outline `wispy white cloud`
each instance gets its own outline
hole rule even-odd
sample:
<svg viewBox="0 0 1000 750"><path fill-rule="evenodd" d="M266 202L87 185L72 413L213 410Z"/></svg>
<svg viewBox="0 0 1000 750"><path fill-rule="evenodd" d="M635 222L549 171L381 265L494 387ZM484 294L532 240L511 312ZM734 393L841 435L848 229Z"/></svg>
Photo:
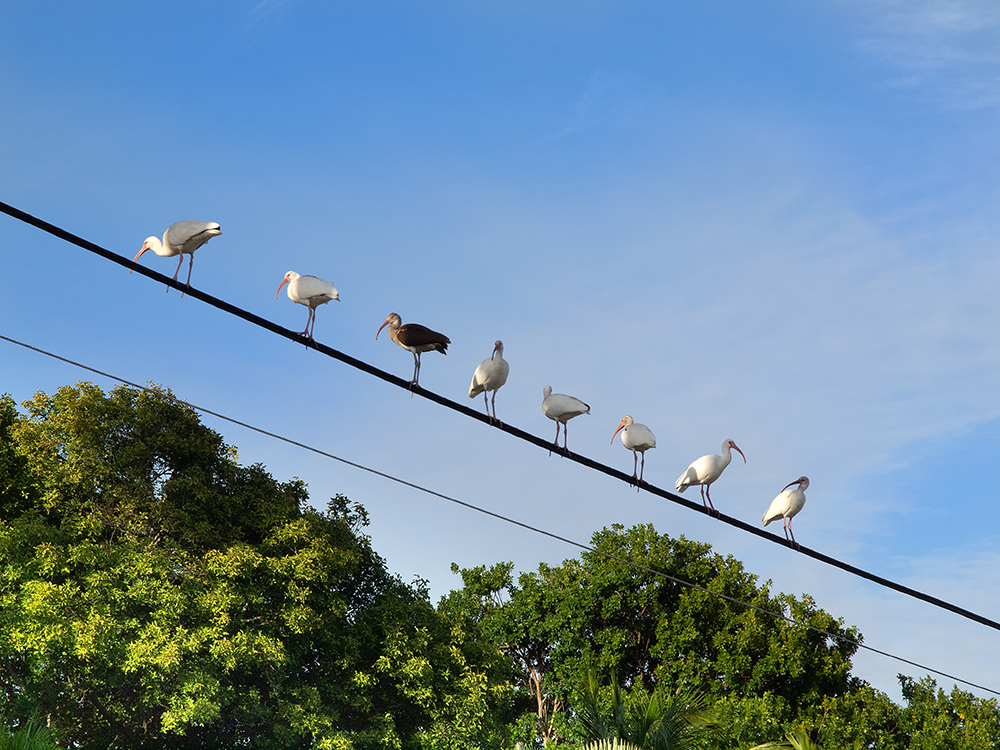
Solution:
<svg viewBox="0 0 1000 750"><path fill-rule="evenodd" d="M650 89L634 76L625 74L612 74L598 71L590 77L573 106L566 125L558 135L562 136L574 132L594 128L605 128L626 129L641 123L650 111L655 99Z"/></svg>
<svg viewBox="0 0 1000 750"><path fill-rule="evenodd" d="M260 0L255 6L247 15L246 28L250 27L281 8L295 1L293 0Z"/></svg>
<svg viewBox="0 0 1000 750"><path fill-rule="evenodd" d="M856 5L867 20L861 47L867 53L878 56L900 71L892 83L901 86L930 86L940 96L956 107L971 108L1000 106L1000 5L990 0L885 0Z"/></svg>

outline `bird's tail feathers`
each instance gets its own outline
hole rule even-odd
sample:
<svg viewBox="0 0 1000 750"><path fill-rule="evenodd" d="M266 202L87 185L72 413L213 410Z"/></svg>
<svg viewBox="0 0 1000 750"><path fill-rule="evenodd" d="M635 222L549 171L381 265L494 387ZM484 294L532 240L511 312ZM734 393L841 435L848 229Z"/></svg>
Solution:
<svg viewBox="0 0 1000 750"><path fill-rule="evenodd" d="M683 493L692 483L692 478L690 478L687 471L677 479L675 484L675 488L678 492Z"/></svg>

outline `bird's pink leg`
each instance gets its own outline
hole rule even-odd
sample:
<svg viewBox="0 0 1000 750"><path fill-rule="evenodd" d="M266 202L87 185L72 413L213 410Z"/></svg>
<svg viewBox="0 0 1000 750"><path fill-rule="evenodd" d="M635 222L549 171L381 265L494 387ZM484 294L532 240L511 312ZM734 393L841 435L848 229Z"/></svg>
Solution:
<svg viewBox="0 0 1000 750"><path fill-rule="evenodd" d="M710 508L713 515L719 517L719 512L715 509L710 497L710 484L702 485L705 495L707 498L708 507Z"/></svg>
<svg viewBox="0 0 1000 750"><path fill-rule="evenodd" d="M179 262L172 280L176 282L183 259L183 254L181 254L179 258ZM166 291L168 294L170 288L168 284ZM183 291L182 294L183 297Z"/></svg>
<svg viewBox="0 0 1000 750"><path fill-rule="evenodd" d="M502 423L496 416L495 399L497 392L495 389L491 400L493 409L493 418L500 427L503 427Z"/></svg>
<svg viewBox="0 0 1000 750"><path fill-rule="evenodd" d="M640 471L639 480L641 482L643 481L644 467L644 462L645 452L643 452L642 455L642 459Z"/></svg>
<svg viewBox="0 0 1000 750"><path fill-rule="evenodd" d="M312 336L308 336L310 328L310 322L312 319L314 312L313 308L309 307L309 313L307 317L307 323L304 330L301 332L297 332L297 335L310 338ZM308 349L308 344L306 344L306 345Z"/></svg>
<svg viewBox="0 0 1000 750"><path fill-rule="evenodd" d="M190 288L190 280L191 272L193 268L193 252L189 256L189 271L186 283L186 287ZM181 257L183 259L183 253Z"/></svg>
<svg viewBox="0 0 1000 750"><path fill-rule="evenodd" d="M788 524L787 529L786 539L790 533L791 536L790 543L795 549L799 549L799 544L795 541L794 534L791 528L791 518L786 519Z"/></svg>

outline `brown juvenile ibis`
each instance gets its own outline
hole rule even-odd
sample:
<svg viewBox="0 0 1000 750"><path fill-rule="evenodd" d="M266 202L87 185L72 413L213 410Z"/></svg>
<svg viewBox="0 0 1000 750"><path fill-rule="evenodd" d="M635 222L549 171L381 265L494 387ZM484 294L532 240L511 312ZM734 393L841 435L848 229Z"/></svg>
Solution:
<svg viewBox="0 0 1000 750"><path fill-rule="evenodd" d="M393 312L386 319L376 334L376 341L381 330L388 326L388 334L393 341L413 354L415 366L413 378L410 383L411 387L418 386L421 353L433 350L446 354L447 346L451 343L449 338L422 325L413 323L402 325L400 316Z"/></svg>
<svg viewBox="0 0 1000 750"><path fill-rule="evenodd" d="M590 409L589 405L574 397L563 394L553 394L550 385L546 385L543 390L543 398L542 407L544 415L556 422L556 435L554 444L558 449L558 437L561 423L564 428L564 451L568 452L567 442L568 438L568 420L579 415L589 413Z"/></svg>
<svg viewBox="0 0 1000 750"><path fill-rule="evenodd" d="M493 355L489 358L482 361L475 370L470 386L469 397L473 398L482 392L486 403L486 410L492 424L494 420L502 426L502 422L496 418L495 403L496 392L506 383L509 371L509 364L503 358L504 347L502 341L496 340ZM493 391L493 415L490 414L490 404L486 395L488 391Z"/></svg>

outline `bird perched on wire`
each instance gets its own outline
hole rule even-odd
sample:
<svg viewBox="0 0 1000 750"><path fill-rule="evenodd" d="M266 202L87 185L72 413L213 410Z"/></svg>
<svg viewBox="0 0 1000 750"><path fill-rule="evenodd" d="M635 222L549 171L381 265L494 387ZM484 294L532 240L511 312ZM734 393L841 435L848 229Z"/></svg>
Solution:
<svg viewBox="0 0 1000 750"><path fill-rule="evenodd" d="M437 351L447 355L447 347L451 342L449 338L422 325L413 323L402 325L400 316L394 312L390 313L376 334L376 340L383 329L388 326L388 334L395 343L413 354L415 366L413 377L410 383L411 391L414 386L418 386L421 353L429 351Z"/></svg>
<svg viewBox="0 0 1000 750"><path fill-rule="evenodd" d="M193 255L195 251L213 237L221 235L221 229L219 224L215 222L205 222L190 220L173 223L164 233L162 241L155 236L151 236L146 239L142 247L133 260L135 263L148 250L153 250L156 255L162 257L180 256L177 268L172 280L176 282L179 271L185 254L189 255L189 272L185 286L190 287L190 278L193 265Z"/></svg>
<svg viewBox="0 0 1000 750"><path fill-rule="evenodd" d="M700 485L703 503L715 516L720 515L712 503L709 491L710 485L719 478L724 470L730 463L732 458L731 449L735 449L746 461L746 457L734 441L727 439L722 446L723 455L710 454L701 457L690 464L688 468L677 480L675 484L676 490L681 493L691 485Z"/></svg>
<svg viewBox="0 0 1000 750"><path fill-rule="evenodd" d="M790 545L798 549L799 545L795 540L791 527L791 520L804 506L806 501L805 492L810 483L806 476L801 476L800 478L788 484L773 500L762 518L762 523L765 528L772 521L782 518L786 539Z"/></svg>
<svg viewBox="0 0 1000 750"><path fill-rule="evenodd" d="M280 292L281 288L288 284L287 295L293 302L307 306L309 310L306 327L300 335L306 336L310 341L314 340L313 335L316 308L320 305L325 304L332 300L340 301L339 293L336 287L330 282L311 275L301 275L293 271L288 271L276 292L276 300Z"/></svg>
<svg viewBox="0 0 1000 750"><path fill-rule="evenodd" d="M545 385L543 391L543 398L542 407L544 415L556 422L556 434L554 444L558 449L558 437L561 423L564 428L564 452L568 452L568 421L576 416L589 413L590 409L589 405L574 397L563 394L553 394L550 385Z"/></svg>
<svg viewBox="0 0 1000 750"><path fill-rule="evenodd" d="M509 372L509 363L503 359L504 347L502 341L496 340L492 356L482 361L477 367L472 378L468 397L473 398L483 392L487 412L491 425L494 420L502 427L502 422L496 417L495 400L497 392L506 382ZM493 415L490 414L490 403L486 395L488 391L492 391Z"/></svg>
<svg viewBox="0 0 1000 750"><path fill-rule="evenodd" d="M644 459L646 450L657 447L655 437L651 430L644 425L635 423L631 415L626 415L622 419L618 428L610 439L612 444L616 435L621 431L621 441L625 448L633 452L635 461L633 477L637 485L643 481L642 477L644 469ZM638 467L638 453L642 453L642 468Z"/></svg>

